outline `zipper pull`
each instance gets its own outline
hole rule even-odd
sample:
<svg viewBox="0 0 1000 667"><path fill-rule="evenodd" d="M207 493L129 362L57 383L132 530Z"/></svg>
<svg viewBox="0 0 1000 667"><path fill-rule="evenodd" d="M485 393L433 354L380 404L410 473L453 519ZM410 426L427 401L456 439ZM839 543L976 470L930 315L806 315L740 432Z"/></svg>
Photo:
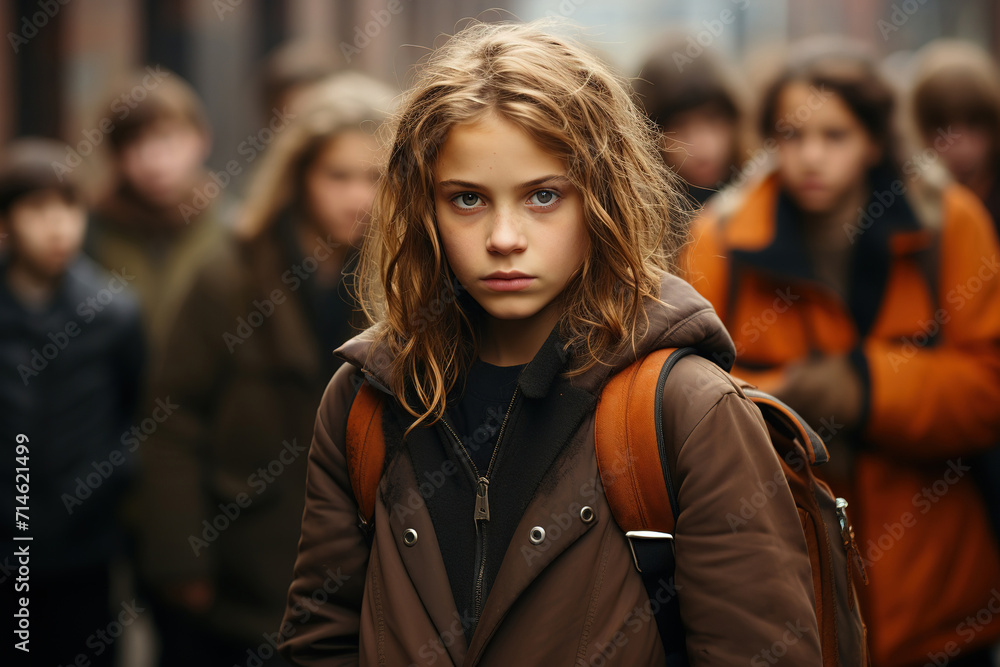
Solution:
<svg viewBox="0 0 1000 667"><path fill-rule="evenodd" d="M836 512L840 523L841 535L846 554L848 558L848 580L852 581L851 562L852 558L857 569L865 586L869 584L869 579L862 555L856 541L854 529L847 516L846 510L848 506L848 502L842 498L836 498Z"/></svg>
<svg viewBox="0 0 1000 667"><path fill-rule="evenodd" d="M487 477L480 477L478 481L474 517L475 520L480 520L489 521L490 517L488 491L489 481Z"/></svg>

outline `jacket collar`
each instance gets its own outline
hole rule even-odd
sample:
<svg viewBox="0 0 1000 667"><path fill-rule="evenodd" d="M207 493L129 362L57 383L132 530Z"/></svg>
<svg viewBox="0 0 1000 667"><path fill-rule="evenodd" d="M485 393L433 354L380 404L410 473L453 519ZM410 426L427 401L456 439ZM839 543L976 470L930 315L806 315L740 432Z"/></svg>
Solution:
<svg viewBox="0 0 1000 667"><path fill-rule="evenodd" d="M849 281L847 307L854 319L861 335L865 335L875 323L887 285L892 262L896 256L917 255L933 246L933 232L925 228L918 219L905 193L905 181L883 166L870 171L872 195L859 215L857 227L844 230L853 243L853 256ZM724 233L733 263L730 290L732 295L739 280L740 271L749 268L783 282L819 282L809 260L798 222L799 213L791 199L780 190L776 173L757 186L737 212L724 222Z"/></svg>
<svg viewBox="0 0 1000 667"><path fill-rule="evenodd" d="M634 346L596 365L584 373L569 379L573 386L595 395L613 375L654 350L666 347L696 347L703 356L710 356L728 370L735 353L735 345L709 302L697 293L687 282L675 276L667 274L662 277L659 297L663 304L647 298L645 308L649 324ZM564 341L555 327L535 356L526 366L519 379L519 386L525 397L538 398L548 394L556 377L568 362L568 355L563 352ZM390 369L391 357L384 349L374 347L375 327L371 327L335 350L335 355L363 370L369 381L386 393L391 393Z"/></svg>

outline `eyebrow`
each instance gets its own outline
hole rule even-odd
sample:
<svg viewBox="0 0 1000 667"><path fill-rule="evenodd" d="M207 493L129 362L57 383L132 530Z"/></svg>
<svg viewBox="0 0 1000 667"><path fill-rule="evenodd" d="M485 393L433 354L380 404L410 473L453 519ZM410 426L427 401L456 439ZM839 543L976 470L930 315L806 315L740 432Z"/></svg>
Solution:
<svg viewBox="0 0 1000 667"><path fill-rule="evenodd" d="M565 175L557 174L551 174L516 185L514 189L523 190L547 183L570 183L569 179ZM437 183L438 187L448 187L452 186L472 189L483 190L487 189L483 185L467 181L456 179L450 179Z"/></svg>

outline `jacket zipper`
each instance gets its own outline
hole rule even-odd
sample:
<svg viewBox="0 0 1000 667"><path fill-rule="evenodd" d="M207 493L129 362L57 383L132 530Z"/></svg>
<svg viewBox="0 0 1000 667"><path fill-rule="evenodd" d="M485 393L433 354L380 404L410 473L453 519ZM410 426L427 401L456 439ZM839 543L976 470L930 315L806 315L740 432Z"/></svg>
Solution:
<svg viewBox="0 0 1000 667"><path fill-rule="evenodd" d="M474 462L455 430L448 422L446 418L442 417L442 422L455 439L456 444L467 460L476 486L476 500L474 512L474 519L478 540L477 551L478 567L475 581L473 618L477 625L481 611L486 562L486 522L490 521L489 498L489 488L490 478L499 453L506 425L517 397L519 387L516 386L499 431L497 440L485 475L481 475Z"/></svg>

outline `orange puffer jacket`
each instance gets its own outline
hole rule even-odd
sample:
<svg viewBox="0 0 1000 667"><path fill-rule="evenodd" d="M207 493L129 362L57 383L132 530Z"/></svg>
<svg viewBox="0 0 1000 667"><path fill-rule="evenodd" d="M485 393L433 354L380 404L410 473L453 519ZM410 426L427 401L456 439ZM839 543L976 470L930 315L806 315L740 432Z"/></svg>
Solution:
<svg viewBox="0 0 1000 667"><path fill-rule="evenodd" d="M1000 553L980 494L969 473L972 457L1000 439L1000 249L987 214L973 194L956 185L940 190L935 208L902 188L876 192L884 201L873 198L857 228L845 229L854 242L849 292L845 299L815 278L795 226L794 213L774 175L740 193L714 205L696 222L685 259L690 282L714 304L737 345L736 374L772 392L789 364L817 355L849 355L865 386L862 424L851 434L834 422L813 425L849 442L844 478L830 480L836 492L852 499L852 514L871 582L863 591L874 662L880 667L937 664L1000 639ZM937 228L928 225L915 211L936 210ZM927 284L936 276L936 298Z"/></svg>

